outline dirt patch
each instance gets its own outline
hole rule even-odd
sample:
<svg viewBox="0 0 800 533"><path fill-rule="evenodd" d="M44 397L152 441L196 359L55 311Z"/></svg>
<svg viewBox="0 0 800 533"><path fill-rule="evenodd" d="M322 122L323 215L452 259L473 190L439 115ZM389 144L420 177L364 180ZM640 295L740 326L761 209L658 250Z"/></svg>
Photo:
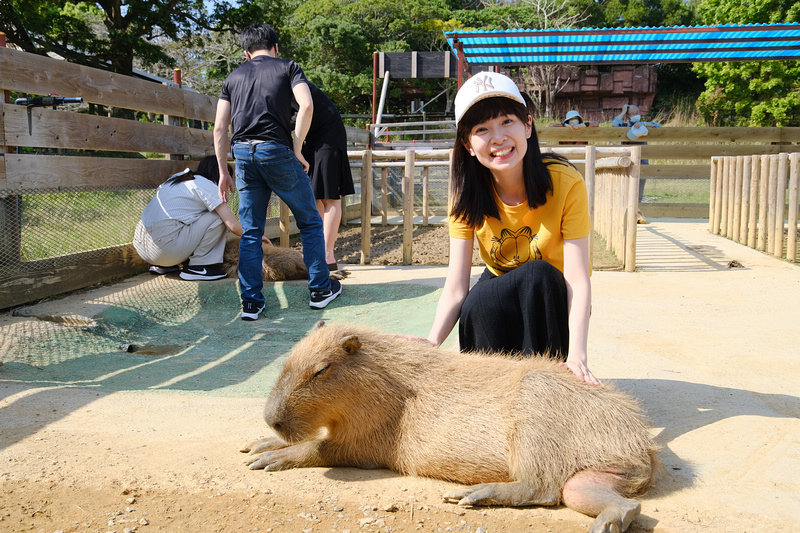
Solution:
<svg viewBox="0 0 800 533"><path fill-rule="evenodd" d="M449 238L447 225L433 225L425 226L415 225L413 229L412 256L412 265L447 266L449 258ZM403 227L399 225L371 226L370 243L371 265L403 265ZM338 264L359 264L361 259L361 226L344 226L340 228L335 250ZM593 269L597 271L602 270L622 270L622 264L606 247L605 241L595 234L593 241ZM476 247L473 256L473 265L478 266L483 264ZM300 249L299 235L292 236L291 243L294 248Z"/></svg>

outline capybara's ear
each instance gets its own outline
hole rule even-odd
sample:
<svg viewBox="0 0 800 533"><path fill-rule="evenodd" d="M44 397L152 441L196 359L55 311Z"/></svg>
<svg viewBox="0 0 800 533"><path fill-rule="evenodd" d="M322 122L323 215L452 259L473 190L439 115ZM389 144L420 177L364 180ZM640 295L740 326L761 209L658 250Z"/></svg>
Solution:
<svg viewBox="0 0 800 533"><path fill-rule="evenodd" d="M351 335L343 338L340 342L345 351L350 355L354 354L354 353L360 349L362 345L357 335Z"/></svg>
<svg viewBox="0 0 800 533"><path fill-rule="evenodd" d="M319 320L319 321L315 323L314 328L313 326L312 331L316 331L326 325L325 324L324 320Z"/></svg>

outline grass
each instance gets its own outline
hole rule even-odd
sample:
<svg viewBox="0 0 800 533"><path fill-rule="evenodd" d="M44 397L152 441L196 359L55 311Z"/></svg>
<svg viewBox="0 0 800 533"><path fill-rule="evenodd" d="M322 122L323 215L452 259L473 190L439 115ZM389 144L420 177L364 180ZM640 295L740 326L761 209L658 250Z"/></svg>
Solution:
<svg viewBox="0 0 800 533"><path fill-rule="evenodd" d="M132 241L133 231L144 207L152 196L152 190L127 190L121 191L66 192L62 193L29 194L20 196L21 261L32 261L128 243Z"/></svg>
<svg viewBox="0 0 800 533"><path fill-rule="evenodd" d="M643 198L643 203L669 203L692 204L708 204L710 197L710 189L709 180L690 180L668 179L651 179L646 181Z"/></svg>

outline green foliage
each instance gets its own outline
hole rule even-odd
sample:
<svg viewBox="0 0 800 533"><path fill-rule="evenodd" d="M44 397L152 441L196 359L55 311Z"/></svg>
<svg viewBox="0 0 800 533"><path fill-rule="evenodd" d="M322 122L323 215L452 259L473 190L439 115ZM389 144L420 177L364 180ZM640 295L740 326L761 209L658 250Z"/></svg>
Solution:
<svg viewBox="0 0 800 533"><path fill-rule="evenodd" d="M800 98L797 81L800 77L800 61L760 61L747 62L698 63L694 65L695 72L707 79L705 88L698 100L698 108L708 124L719 126L733 125L740 126L800 126ZM704 24L797 22L800 14L800 4L786 0L766 0L744 4L736 0L703 0L698 7L698 13Z"/></svg>
<svg viewBox="0 0 800 533"><path fill-rule="evenodd" d="M662 26L689 25L694 23L694 14L688 5L681 0L608 0L603 10L603 17L606 27L631 27L648 26L655 27Z"/></svg>
<svg viewBox="0 0 800 533"><path fill-rule="evenodd" d="M63 0L1 0L3 15L0 19L0 31L6 33L9 42L28 52L42 54L53 51L73 62L94 66L110 65L114 72L131 75L135 57L147 65L161 61L168 64L173 61L153 40L157 38L177 39L194 31L199 27L210 27L214 20L206 13L203 0L175 0L167 1L137 0L108 0L101 2L70 2ZM228 13L229 9L216 12L219 14Z"/></svg>
<svg viewBox="0 0 800 533"><path fill-rule="evenodd" d="M399 52L443 50L447 49L442 29L454 25L450 18L450 8L441 0L308 0L298 6L284 31L292 35L293 55L286 55L286 48L282 46L282 55L297 60L303 67L308 77L322 88L340 109L350 113L366 113L371 109L373 52ZM407 80L397 80L392 83L395 91L412 83Z"/></svg>
<svg viewBox="0 0 800 533"><path fill-rule="evenodd" d="M692 24L693 3L682 0L508 0L246 0L210 4L200 0L105 0L101 2L80 2L61 0L1 0L0 30L6 33L10 42L32 53L54 51L74 62L91 65L110 64L116 72L130 74L134 66L171 79L173 66L181 68L184 84L207 94L218 95L223 79L244 60L238 45L238 30L254 22L269 22L280 34L280 56L300 62L309 78L323 88L343 113L369 113L372 102L373 52L449 51L443 32L460 29L506 30L513 28L550 28ZM395 112L407 112L411 98L427 100L444 91L451 100L455 90L453 80L391 79L389 101ZM790 101L783 104L783 117L792 115ZM780 112L772 108L758 112L772 116ZM713 0L717 4L734 0ZM768 7L780 3L770 0Z"/></svg>

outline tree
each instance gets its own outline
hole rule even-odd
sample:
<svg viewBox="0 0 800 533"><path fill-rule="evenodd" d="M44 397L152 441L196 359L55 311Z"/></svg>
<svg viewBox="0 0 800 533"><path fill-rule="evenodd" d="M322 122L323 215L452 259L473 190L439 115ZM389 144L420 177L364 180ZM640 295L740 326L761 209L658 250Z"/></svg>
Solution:
<svg viewBox="0 0 800 533"><path fill-rule="evenodd" d="M70 2L66 0L0 0L3 15L0 19L0 31L6 33L8 42L28 52L44 55L52 50L71 62L98 67L110 67L113 72L129 75L133 72L134 57L149 66L160 61L170 65L172 60L157 43L162 39L174 40L196 32L198 28L222 30L226 24L261 12L248 3L235 9L223 3L217 5L213 13L207 13L203 0L100 0L96 2Z"/></svg>
<svg viewBox="0 0 800 533"><path fill-rule="evenodd" d="M307 76L324 90L341 110L348 112L366 113L371 107L373 52L397 52L447 50L447 46L442 29L458 22L450 20L451 8L442 0L308 0L298 6L285 29L292 37L293 47L289 56L282 46L282 56L297 60L302 65ZM396 98L404 87L431 85L430 80L399 80L393 84L392 97Z"/></svg>
<svg viewBox="0 0 800 533"><path fill-rule="evenodd" d="M797 81L800 77L800 61L766 61L699 63L694 65L695 71L707 79L705 89L698 100L698 107L706 122L715 125L762 126L793 126L800 125L800 98ZM791 0L768 0L761 2L741 3L737 0L703 0L698 7L698 14L704 24L712 25L730 23L770 23L797 22L800 15L800 4Z"/></svg>
<svg viewBox="0 0 800 533"><path fill-rule="evenodd" d="M691 8L682 0L607 0L602 9L605 26L611 27L639 27L648 26L652 27L686 25L692 24L694 20L694 15Z"/></svg>
<svg viewBox="0 0 800 533"><path fill-rule="evenodd" d="M586 23L592 16L593 3L585 4L574 2L570 3L557 0L518 0L517 2L500 4L488 7L485 11L492 11L496 15L501 15L506 28L568 29ZM573 69L565 68L561 65L544 64L546 65L532 65L518 69L516 76L523 86L530 88L533 102L547 118L553 118L555 98L570 80Z"/></svg>

